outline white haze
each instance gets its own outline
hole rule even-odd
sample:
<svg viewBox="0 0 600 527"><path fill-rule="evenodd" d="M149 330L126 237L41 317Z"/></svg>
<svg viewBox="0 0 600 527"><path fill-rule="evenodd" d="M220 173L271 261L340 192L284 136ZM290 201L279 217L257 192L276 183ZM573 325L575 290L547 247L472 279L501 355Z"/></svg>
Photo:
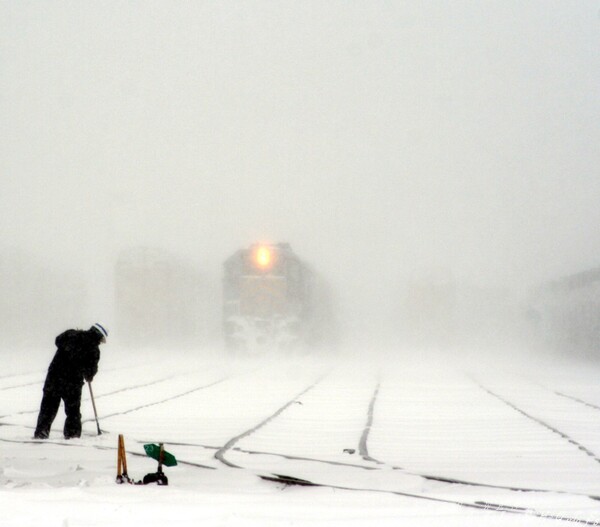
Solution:
<svg viewBox="0 0 600 527"><path fill-rule="evenodd" d="M318 2L294 2L29 2L0 2L0 260L3 332L16 332L24 342L48 346L59 329L101 321L114 328L114 264L121 251L133 247L159 248L192 264L202 275L215 329L220 308L220 265L231 253L256 241L287 242L330 283L340 305L339 320L348 342L394 336L416 321L405 317L407 290L414 281L451 282L482 296L496 295L508 320L516 317L529 288L540 282L600 265L600 97L600 7L597 1ZM25 294L19 277L29 265L29 293ZM460 326L466 332L480 320ZM478 312L476 300L466 312ZM441 345L446 334L437 328Z"/></svg>

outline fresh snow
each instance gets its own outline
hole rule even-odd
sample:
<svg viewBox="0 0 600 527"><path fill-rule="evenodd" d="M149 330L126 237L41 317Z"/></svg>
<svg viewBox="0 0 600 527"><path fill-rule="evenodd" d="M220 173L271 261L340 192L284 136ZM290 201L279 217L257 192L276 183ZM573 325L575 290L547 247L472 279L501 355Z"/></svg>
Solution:
<svg viewBox="0 0 600 527"><path fill-rule="evenodd" d="M119 354L107 344L93 388L103 433L98 437L87 387L83 397L84 435L79 440L63 441L61 430L64 420L61 408L48 442L31 440L49 355L28 353L28 362L7 361L0 378L0 527L174 525L259 526L349 526L370 525L453 526L478 525L518 526L600 524L600 436L597 423L600 419L599 366L547 361L533 365L513 360L511 366L486 368L476 361L443 360L425 356L419 362L403 353L386 362L367 357L279 356L227 359L222 353L160 352L150 350ZM157 469L156 462L144 456L143 443L160 441L179 459L179 466L164 469L169 479L169 487L115 484L118 433L125 435L129 475L137 480ZM278 475L297 478L319 486L292 485L266 479Z"/></svg>

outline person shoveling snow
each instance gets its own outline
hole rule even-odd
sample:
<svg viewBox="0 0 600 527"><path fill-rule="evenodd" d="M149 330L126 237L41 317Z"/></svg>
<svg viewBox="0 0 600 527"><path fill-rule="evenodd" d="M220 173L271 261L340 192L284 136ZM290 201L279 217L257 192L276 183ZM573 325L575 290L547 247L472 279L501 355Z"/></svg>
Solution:
<svg viewBox="0 0 600 527"><path fill-rule="evenodd" d="M49 367L43 390L43 396L40 407L34 438L39 439L47 439L53 422L57 414L62 399L66 416L63 430L65 439L80 437L82 428L80 411L82 388L85 381L91 382L97 372L100 355L99 345L105 342L109 332L101 325L97 323L87 330L70 329L57 336L55 341L57 350Z"/></svg>

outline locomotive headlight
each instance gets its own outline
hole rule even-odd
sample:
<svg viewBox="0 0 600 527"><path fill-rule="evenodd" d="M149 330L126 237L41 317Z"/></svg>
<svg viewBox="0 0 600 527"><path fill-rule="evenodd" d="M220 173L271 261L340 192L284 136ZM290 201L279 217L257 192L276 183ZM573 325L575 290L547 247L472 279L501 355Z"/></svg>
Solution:
<svg viewBox="0 0 600 527"><path fill-rule="evenodd" d="M254 255L254 259L257 265L262 269L267 269L271 266L273 261L273 257L272 250L267 247L262 246L257 248Z"/></svg>

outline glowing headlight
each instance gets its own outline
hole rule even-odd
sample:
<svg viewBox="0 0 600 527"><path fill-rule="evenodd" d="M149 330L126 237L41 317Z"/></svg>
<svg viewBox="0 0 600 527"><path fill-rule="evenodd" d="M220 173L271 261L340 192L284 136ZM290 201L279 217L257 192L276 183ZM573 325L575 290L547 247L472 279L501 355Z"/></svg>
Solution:
<svg viewBox="0 0 600 527"><path fill-rule="evenodd" d="M272 250L267 247L262 246L257 248L254 255L254 259L256 263L261 269L265 269L269 268L272 264L273 258Z"/></svg>

